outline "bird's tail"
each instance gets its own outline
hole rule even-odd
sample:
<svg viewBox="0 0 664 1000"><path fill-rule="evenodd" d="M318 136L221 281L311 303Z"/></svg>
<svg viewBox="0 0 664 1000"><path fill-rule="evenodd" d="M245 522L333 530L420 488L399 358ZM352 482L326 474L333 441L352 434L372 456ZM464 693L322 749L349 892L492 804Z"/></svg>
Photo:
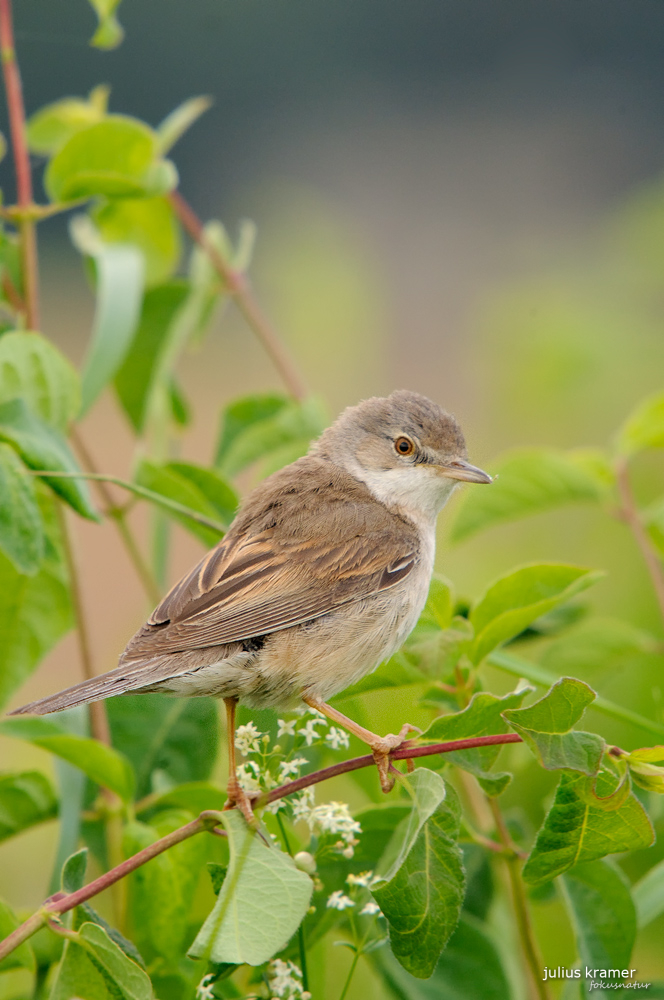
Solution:
<svg viewBox="0 0 664 1000"><path fill-rule="evenodd" d="M170 656L159 659L122 664L116 668L98 677L86 680L55 694L30 703L13 710L10 715L34 714L41 715L57 712L80 705L103 700L121 694L146 688L151 690L154 685L178 674L187 672L187 668L176 670Z"/></svg>

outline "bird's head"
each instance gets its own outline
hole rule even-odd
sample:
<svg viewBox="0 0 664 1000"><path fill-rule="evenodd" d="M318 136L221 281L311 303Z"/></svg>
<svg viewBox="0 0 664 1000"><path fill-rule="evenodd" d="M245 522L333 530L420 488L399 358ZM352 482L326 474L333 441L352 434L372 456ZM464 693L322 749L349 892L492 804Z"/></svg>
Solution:
<svg viewBox="0 0 664 1000"><path fill-rule="evenodd" d="M332 461L365 483L377 499L388 505L402 508L405 512L431 518L436 516L458 482L491 483L491 476L468 461L465 442L460 426L454 417L426 397L406 390L399 390L384 398L371 398L345 410L314 446L313 453Z"/></svg>

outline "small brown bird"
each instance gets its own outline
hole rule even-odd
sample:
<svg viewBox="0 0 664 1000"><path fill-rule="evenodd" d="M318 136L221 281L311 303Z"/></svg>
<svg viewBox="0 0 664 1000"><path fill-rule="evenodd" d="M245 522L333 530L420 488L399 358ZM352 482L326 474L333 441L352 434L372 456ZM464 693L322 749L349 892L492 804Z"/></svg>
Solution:
<svg viewBox="0 0 664 1000"><path fill-rule="evenodd" d="M375 668L404 642L423 609L433 568L436 518L458 482L491 483L491 476L468 463L464 438L456 419L421 394L399 390L386 398L372 398L345 410L305 456L267 478L245 499L224 539L170 591L123 651L117 669L15 710L14 714L44 714L130 692L167 692L176 696L221 696L226 703L229 740L229 804L237 804L249 820L252 807L236 778L234 738L237 701L253 707L292 707L304 701L366 742L373 752L384 792L390 790L389 755L415 727L404 725L399 734L380 737L347 718L325 702Z"/></svg>

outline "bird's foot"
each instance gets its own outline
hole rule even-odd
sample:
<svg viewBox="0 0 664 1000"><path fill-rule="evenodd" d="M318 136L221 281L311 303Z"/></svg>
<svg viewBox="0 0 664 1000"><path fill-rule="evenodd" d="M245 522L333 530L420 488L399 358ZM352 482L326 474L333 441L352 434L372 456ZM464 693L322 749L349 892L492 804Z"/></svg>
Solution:
<svg viewBox="0 0 664 1000"><path fill-rule="evenodd" d="M382 790L385 794L390 792L394 786L395 780L389 772L392 767L391 754L405 743L410 732L422 733L419 728L410 724L405 724L398 734L389 734L371 743L370 747L377 767Z"/></svg>
<svg viewBox="0 0 664 1000"><path fill-rule="evenodd" d="M224 811L234 808L238 808L249 825L254 827L258 824L253 811L253 802L259 797L260 793L256 792L248 792L243 789L237 781L232 780L228 782L227 791L227 800L223 807Z"/></svg>

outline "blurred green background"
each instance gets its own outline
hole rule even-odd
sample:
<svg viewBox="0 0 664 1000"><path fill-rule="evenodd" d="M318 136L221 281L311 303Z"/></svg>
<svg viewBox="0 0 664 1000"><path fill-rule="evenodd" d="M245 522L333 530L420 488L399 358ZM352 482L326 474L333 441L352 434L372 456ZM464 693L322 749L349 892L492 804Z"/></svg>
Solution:
<svg viewBox="0 0 664 1000"><path fill-rule="evenodd" d="M199 92L212 95L216 104L174 150L183 192L203 217L220 217L232 232L244 216L257 222L258 240L252 275L259 297L283 334L311 390L324 398L330 417L357 399L403 387L423 392L454 412L464 427L472 460L490 469L493 456L518 444L604 445L638 399L662 386L664 281L664 63L661 58L664 6L652 0L500 0L126 0L119 9L127 39L115 52L101 53L88 47L94 19L82 0L16 0L16 36L28 112L60 96L82 94L101 81L112 85L111 108L156 123L178 102ZM566 560L604 569L609 574L587 599L595 612L624 618L661 636L661 623L641 559L624 527L590 508L573 508L494 529L454 548L445 539L453 510L442 516L437 568L453 579L460 594L475 598L493 577L526 560ZM182 382L195 405L195 423L181 443L182 457L209 462L221 407L236 395L279 387L275 373L232 308L219 318L210 339L186 359ZM148 609L111 528L80 523L76 532L97 670L109 669ZM77 362L89 334L94 303L62 219L41 227L44 332ZM53 829L45 826L0 847L0 893L20 908L39 904L54 855ZM592 681L605 696L662 720L662 657L645 656ZM88 416L83 433L103 470L127 476L132 462L132 438L108 393ZM521 773L505 800L535 830L551 787L519 749L510 753ZM49 656L16 700L16 704L80 679L75 643L70 636ZM548 943L547 965L568 964L571 947L558 904L539 905L535 917ZM664 977L663 920L651 925L635 956L640 978ZM646 455L635 467L635 486L644 504L664 491L662 461ZM398 696L365 697L367 716L378 731L400 724ZM2 766L49 766L47 755L3 739ZM201 552L195 541L177 530L170 575L175 580ZM594 716L590 726L630 749L640 735ZM10 200L13 184L8 159L0 166L0 184ZM349 782L338 793L359 805L359 787ZM509 679L495 677L496 690L507 690Z"/></svg>

